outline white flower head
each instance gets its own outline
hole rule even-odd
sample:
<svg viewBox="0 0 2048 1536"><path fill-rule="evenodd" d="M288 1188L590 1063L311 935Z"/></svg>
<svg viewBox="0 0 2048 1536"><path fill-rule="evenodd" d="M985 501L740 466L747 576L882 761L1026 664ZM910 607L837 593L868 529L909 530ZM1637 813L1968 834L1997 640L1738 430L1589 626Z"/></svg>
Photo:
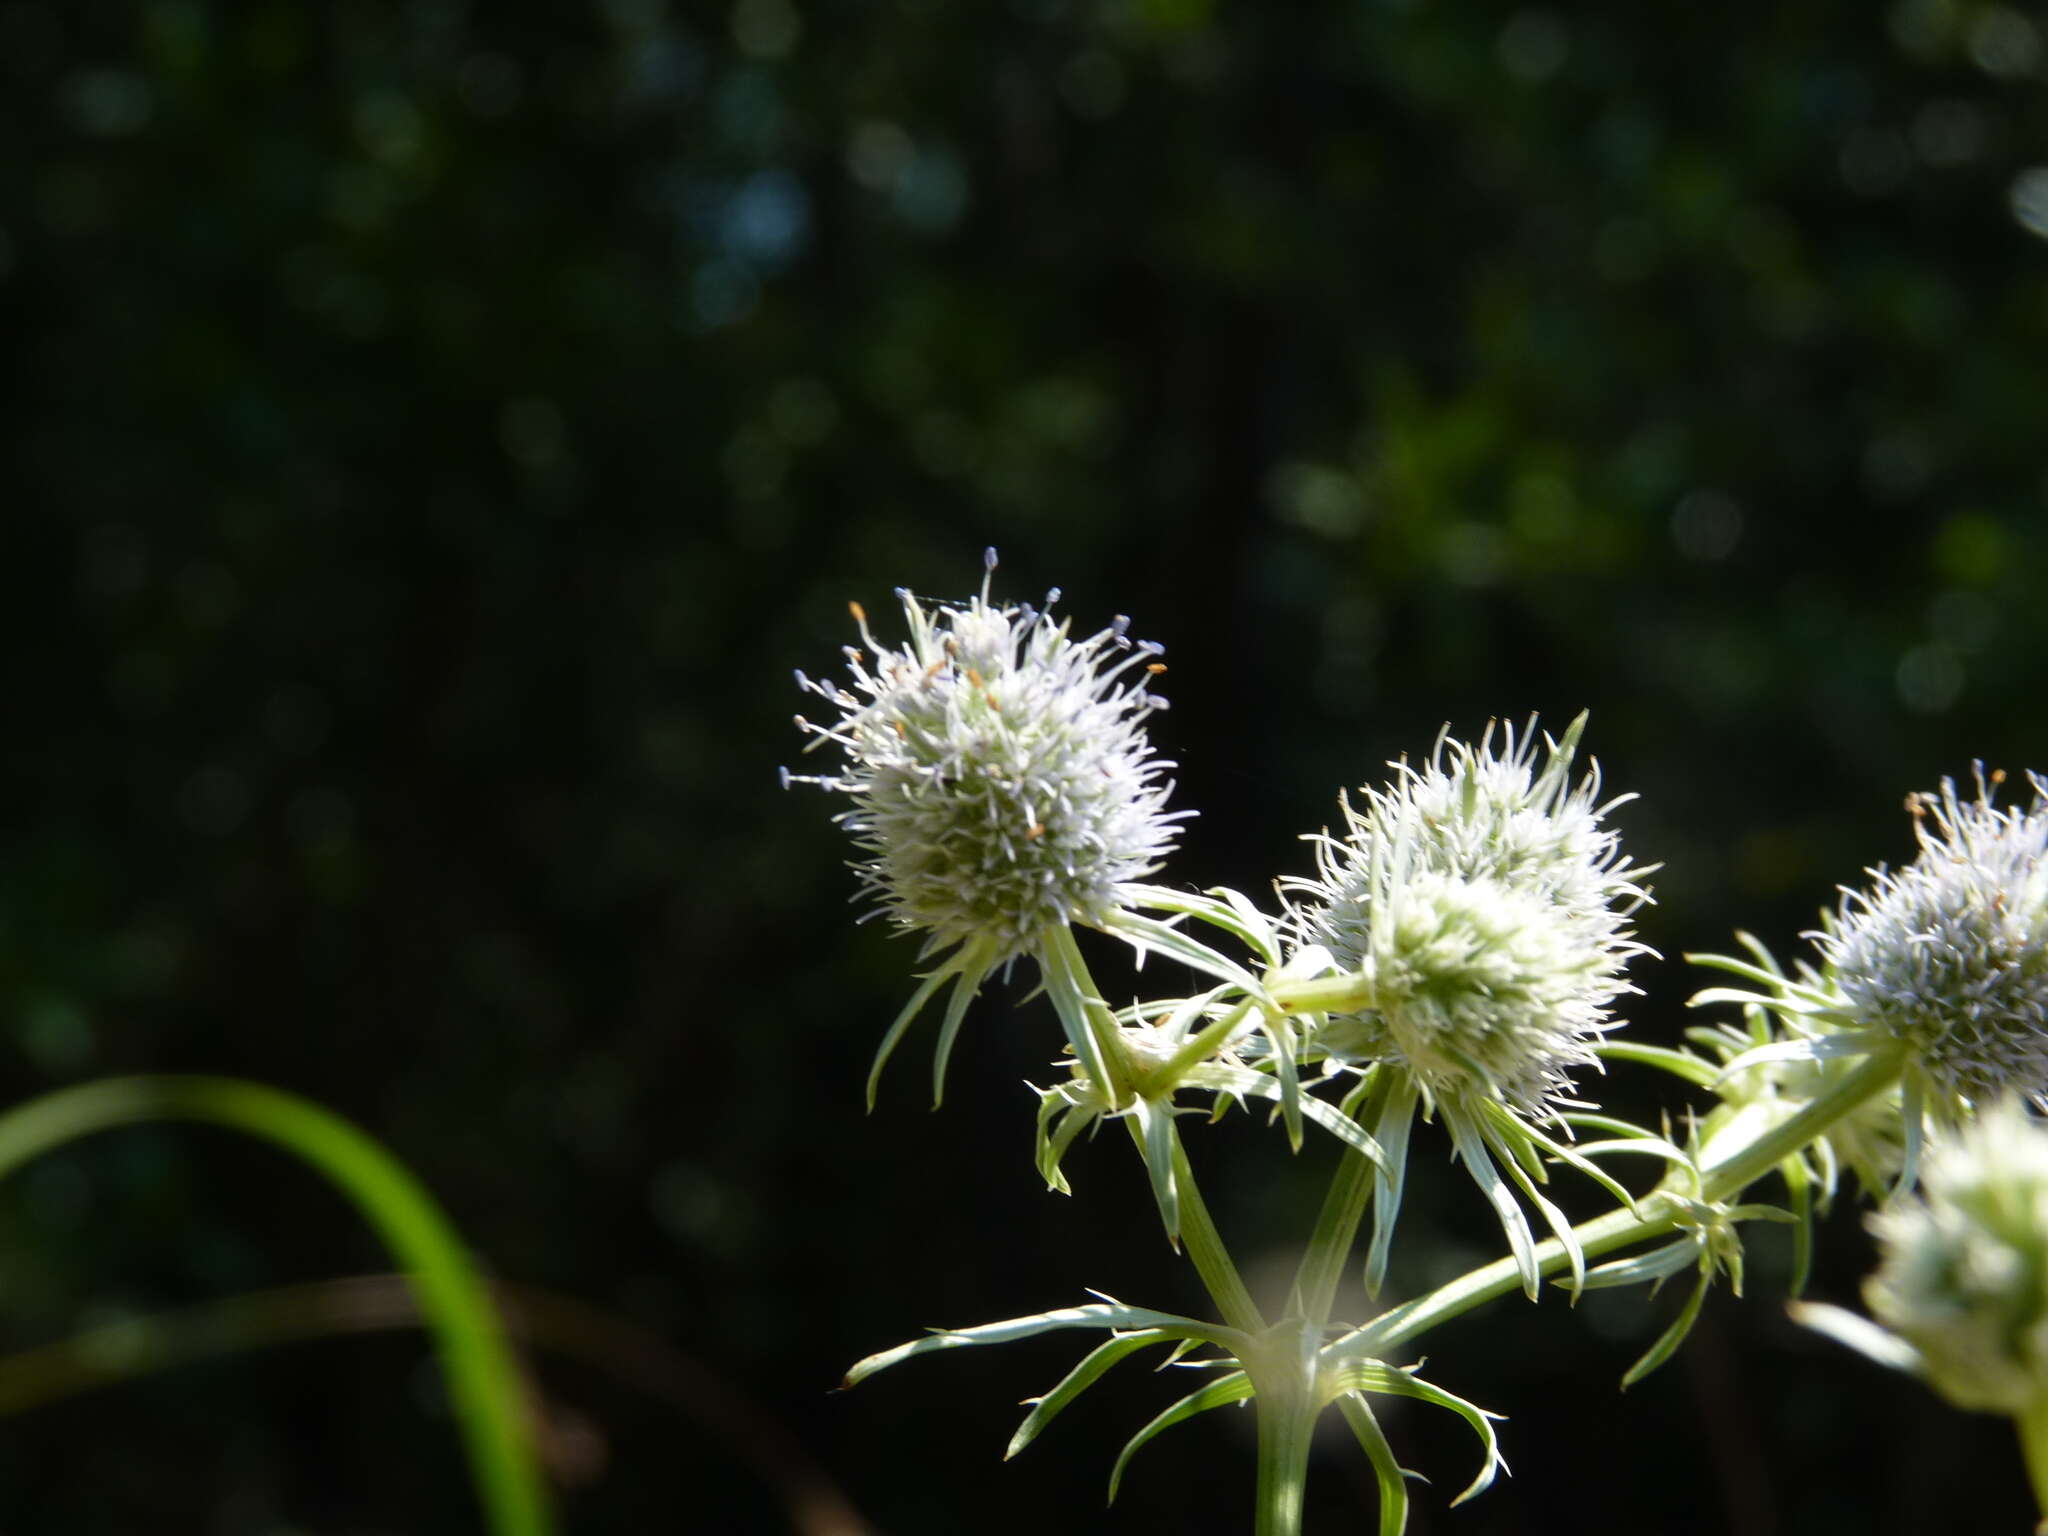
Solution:
<svg viewBox="0 0 2048 1536"><path fill-rule="evenodd" d="M1068 623L1029 605L995 607L989 602L986 578L980 595L962 604L927 605L899 588L909 638L896 648L876 640L859 605L852 607L866 648L847 647L850 688L797 676L798 684L840 712L828 725L797 717L813 748L835 746L845 759L838 772L800 779L846 795L851 805L837 816L865 855L855 867L892 922L927 935L927 953L962 945L976 949L985 969L1029 952L1056 925L1103 925L1123 902L1125 888L1156 870L1172 845L1182 813L1166 812L1172 764L1153 756L1144 722L1166 703L1147 686L1164 668L1156 645L1129 641L1124 619L1087 639L1074 640Z"/></svg>
<svg viewBox="0 0 2048 1536"><path fill-rule="evenodd" d="M2009 1099L1932 1145L1923 1170L1922 1198L1906 1197L1869 1218L1883 1253L1880 1268L1865 1284L1865 1299L1874 1317L1918 1351L1920 1368L1936 1388L1962 1408L2018 1414L2036 1403L2048 1387L2048 1127Z"/></svg>
<svg viewBox="0 0 2048 1536"><path fill-rule="evenodd" d="M1626 918L1646 897L1603 817L1623 799L1601 803L1597 767L1572 783L1570 765L1584 715L1538 757L1534 721L1519 738L1512 727L1490 727L1475 746L1442 736L1423 767L1397 762L1394 783L1343 800L1344 836L1316 835L1317 878L1282 882L1297 899L1289 921L1299 942L1326 947L1340 970L1360 975L1371 995L1368 1007L1328 1014L1315 1042L1337 1058L1399 1064L1432 1100L1498 1099L1527 1114L1541 1115L1571 1092L1570 1070L1596 1062L1592 1047L1611 1024L1608 1007L1624 991L1623 966L1644 948L1631 939Z"/></svg>
<svg viewBox="0 0 2048 1536"><path fill-rule="evenodd" d="M2048 784L2033 776L2034 802L2029 810L1996 807L1992 794L2003 774L1985 775L1978 769L1976 799L1962 800L1952 780L1944 780L1938 794L1910 796L1921 851L1912 863L1895 872L1874 869L1869 889L1845 893L1838 912L1816 939L1845 1011L1856 1024L1888 1034L1908 1047L1911 1074L1937 1120L1954 1120L1970 1108L2013 1091L2041 1101L2048 1092L2048 800Z"/></svg>

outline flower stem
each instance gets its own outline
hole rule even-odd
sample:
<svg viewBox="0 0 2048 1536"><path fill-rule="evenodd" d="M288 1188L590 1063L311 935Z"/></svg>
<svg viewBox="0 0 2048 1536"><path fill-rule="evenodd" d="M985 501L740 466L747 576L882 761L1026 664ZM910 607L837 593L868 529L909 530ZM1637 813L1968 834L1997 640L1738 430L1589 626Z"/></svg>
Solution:
<svg viewBox="0 0 2048 1536"><path fill-rule="evenodd" d="M1367 1158L1347 1147L1327 1192L1318 1220L1297 1272L1295 1286L1305 1318L1318 1337L1328 1320L1342 1273L1373 1192L1375 1170ZM1388 1093L1390 1074L1376 1073L1358 1119L1361 1124L1376 1128Z"/></svg>
<svg viewBox="0 0 2048 1536"><path fill-rule="evenodd" d="M1174 1171L1179 1197L1180 1230L1183 1244L1226 1324L1255 1335L1264 1329L1265 1322L1227 1250L1201 1196L1176 1126L1170 1130Z"/></svg>
<svg viewBox="0 0 2048 1536"><path fill-rule="evenodd" d="M1255 1536L1300 1536L1308 1458L1318 1412L1313 1393L1313 1352L1300 1347L1299 1323L1277 1330L1283 1337L1268 1336L1260 1342L1275 1346L1263 1361L1247 1362L1254 1383L1258 1438Z"/></svg>
<svg viewBox="0 0 2048 1536"><path fill-rule="evenodd" d="M1714 1202L1729 1199L1896 1082L1902 1068L1903 1052L1889 1051L1871 1056L1821 1096L1704 1171L1699 1198ZM1474 1270L1421 1297L1389 1310L1349 1338L1369 1337L1373 1353L1385 1353L1484 1302L1519 1288L1522 1276L1510 1256ZM1572 1228L1584 1256L1590 1257L1673 1230L1683 1205L1669 1195L1653 1194L1638 1202L1637 1213L1619 1209ZM1535 1246L1536 1269L1545 1274L1564 1268L1569 1260L1563 1244L1553 1237Z"/></svg>

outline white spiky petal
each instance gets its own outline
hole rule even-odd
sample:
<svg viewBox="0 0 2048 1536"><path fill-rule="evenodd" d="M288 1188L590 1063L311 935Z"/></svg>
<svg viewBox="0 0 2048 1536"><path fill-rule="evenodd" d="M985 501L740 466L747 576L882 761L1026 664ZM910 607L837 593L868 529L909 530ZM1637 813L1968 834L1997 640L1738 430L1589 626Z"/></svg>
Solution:
<svg viewBox="0 0 2048 1536"><path fill-rule="evenodd" d="M1568 773L1583 716L1537 765L1535 722L1521 737L1504 727L1498 752L1491 727L1475 746L1442 737L1422 768L1399 761L1393 784L1342 802L1346 833L1315 837L1318 877L1284 882L1294 903L1290 923L1299 942L1327 947L1340 969L1368 978L1375 996L1369 1009L1329 1015L1315 1042L1338 1058L1399 1063L1436 1100L1496 1096L1524 1112L1539 1113L1570 1092L1569 1071L1592 1063L1628 958L1643 949L1629 938L1625 915L1645 898L1603 817L1615 802L1600 803L1597 768L1573 784Z"/></svg>
<svg viewBox="0 0 2048 1536"><path fill-rule="evenodd" d="M1960 800L1953 781L1944 780L1937 794L1912 797L1921 852L1911 864L1895 872L1875 869L1870 889L1846 893L1828 929L1815 935L1849 1015L1906 1043L1935 1115L1946 1120L2010 1091L2041 1100L2048 1091L2048 808L2041 779L2032 779L2036 799L2028 811L1998 807L1980 770L1976 800Z"/></svg>
<svg viewBox="0 0 2048 1536"><path fill-rule="evenodd" d="M1122 622L1080 641L1071 637L1068 624L1028 605L994 607L983 593L963 604L926 605L899 589L909 639L898 648L878 644L856 605L867 650L847 647L851 689L798 677L799 684L836 707L840 717L828 725L797 719L815 746L836 745L845 759L840 772L803 779L848 796L853 804L837 817L866 855L855 867L896 926L926 933L928 951L974 942L995 965L1028 951L1055 924L1102 925L1123 901L1123 888L1155 871L1172 844L1180 814L1166 812L1171 764L1153 756L1143 724L1165 701L1147 690L1160 647L1128 641Z"/></svg>

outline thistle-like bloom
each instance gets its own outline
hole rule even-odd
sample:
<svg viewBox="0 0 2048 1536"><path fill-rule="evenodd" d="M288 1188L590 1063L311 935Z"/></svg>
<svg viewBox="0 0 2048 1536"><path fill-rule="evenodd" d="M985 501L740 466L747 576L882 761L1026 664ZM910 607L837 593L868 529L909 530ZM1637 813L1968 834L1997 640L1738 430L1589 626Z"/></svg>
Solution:
<svg viewBox="0 0 2048 1536"><path fill-rule="evenodd" d="M2048 785L2030 775L2036 799L2028 811L1994 806L1993 790L2003 776L1978 770L1976 799L1964 801L1948 779L1936 794L1910 796L1920 853L1899 871L1873 870L1869 889L1845 893L1838 914L1815 938L1838 997L1837 1006L1854 1026L1903 1044L1907 1054L1909 1091L1917 1091L1937 1121L1949 1122L2010 1091L2041 1101L2048 1092L2048 800Z"/></svg>
<svg viewBox="0 0 2048 1536"><path fill-rule="evenodd" d="M1611 1025L1608 1009L1627 988L1621 971L1642 946L1630 939L1626 916L1645 898L1603 817L1618 801L1601 804L1597 768L1571 784L1570 762L1585 719L1582 715L1536 767L1533 730L1519 741L1509 727L1496 754L1490 730L1475 747L1443 737L1422 769L1400 761L1391 787L1363 790L1363 806L1344 800L1345 834L1315 836L1318 877L1283 882L1299 898L1291 923L1301 941L1328 949L1339 971L1357 976L1370 995L1365 1007L1328 1013L1314 1043L1344 1061L1395 1063L1434 1102L1502 1101L1525 1115L1541 1117L1570 1094L1570 1070L1597 1063L1592 1046Z"/></svg>
<svg viewBox="0 0 2048 1536"><path fill-rule="evenodd" d="M1489 1148L1560 1233L1568 1227L1532 1186L1536 1149L1589 1166L1534 1128L1570 1104L1572 1070L1598 1064L1593 1047L1608 1028L1627 960L1644 949L1631 939L1626 918L1646 897L1603 817L1621 800L1601 802L1597 768L1572 782L1571 761L1584 724L1583 715L1538 758L1534 724L1520 737L1505 727L1496 751L1492 727L1475 746L1443 737L1423 767L1397 762L1394 783L1343 803L1345 834L1315 836L1317 877L1282 882L1292 901L1289 925L1300 947L1326 950L1339 975L1292 988L1274 988L1283 1006L1321 1013L1306 1046L1339 1064L1394 1074L1385 1113L1368 1131L1395 1148L1417 1103L1442 1116L1469 1170L1496 1206L1532 1292L1536 1276L1525 1222L1489 1157ZM1369 1280L1379 1277L1399 1186L1396 1178L1380 1197Z"/></svg>
<svg viewBox="0 0 2048 1536"><path fill-rule="evenodd" d="M1155 758L1143 727L1164 702L1146 686L1163 670L1157 645L1129 641L1124 620L1082 641L1044 610L990 604L985 578L981 595L963 604L926 605L899 588L909 639L898 648L877 641L859 604L852 607L866 648L847 647L850 688L797 676L798 684L840 712L828 725L796 717L812 748L836 746L844 762L834 774L783 777L844 794L851 804L837 816L864 854L854 868L896 927L925 934L924 955L951 951L891 1030L876 1068L938 984L959 978L941 1037L939 1072L967 1001L989 971L1040 948L1068 924L1107 926L1136 882L1156 870L1172 844L1181 814L1166 811L1171 763Z"/></svg>
<svg viewBox="0 0 2048 1536"><path fill-rule="evenodd" d="M1865 1284L1865 1299L1876 1320L1918 1352L1917 1367L1944 1396L1964 1408L2020 1415L2048 1394L2048 1127L2008 1100L1932 1146L1924 1167L1923 1198L1907 1197L1869 1219L1883 1252L1880 1268Z"/></svg>

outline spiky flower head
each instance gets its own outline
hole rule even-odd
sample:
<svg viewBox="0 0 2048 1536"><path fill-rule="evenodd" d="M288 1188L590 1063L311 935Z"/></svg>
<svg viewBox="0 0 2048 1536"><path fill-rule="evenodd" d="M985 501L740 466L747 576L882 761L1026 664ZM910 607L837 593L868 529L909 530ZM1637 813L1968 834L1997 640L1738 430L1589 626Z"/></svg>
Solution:
<svg viewBox="0 0 2048 1536"><path fill-rule="evenodd" d="M1865 1284L1865 1299L1874 1317L1919 1352L1922 1372L1945 1396L1963 1408L2018 1414L2037 1402L2048 1388L2048 1127L2008 1099L1934 1144L1924 1165L1921 1198L1905 1197L1869 1219L1883 1252L1880 1268Z"/></svg>
<svg viewBox="0 0 2048 1536"><path fill-rule="evenodd" d="M1489 727L1475 746L1442 736L1422 767L1398 761L1392 785L1342 799L1344 835L1316 835L1317 877L1286 881L1295 938L1328 949L1340 971L1357 975L1366 1006L1328 1013L1314 1043L1339 1059L1398 1063L1433 1100L1457 1103L1492 1098L1540 1115L1570 1091L1570 1070L1594 1062L1592 1046L1610 1025L1608 1007L1625 990L1622 968L1642 947L1630 938L1626 917L1645 897L1603 817L1619 800L1601 803L1597 767L1573 783L1570 764L1586 718L1581 714L1557 743L1543 737L1540 764L1534 720L1519 737L1512 727Z"/></svg>
<svg viewBox="0 0 2048 1536"><path fill-rule="evenodd" d="M834 746L844 757L839 772L800 779L847 796L852 804L837 817L865 855L854 867L896 926L926 934L928 952L971 943L985 964L1000 964L1030 950L1050 928L1070 922L1101 926L1120 905L1122 888L1156 870L1176 835L1180 813L1166 812L1171 763L1154 757L1144 722L1165 703L1146 686L1162 671L1157 645L1129 641L1123 620L1083 640L1073 639L1068 623L1030 605L994 607L985 580L980 595L962 604L927 605L899 588L909 639L896 648L877 642L859 605L852 607L866 648L846 647L850 688L797 676L798 684L839 711L830 724L796 717L812 748Z"/></svg>
<svg viewBox="0 0 2048 1536"><path fill-rule="evenodd" d="M1856 1024L1885 1033L1906 1045L1914 1079L1937 1120L1954 1120L1973 1106L2015 1091L2040 1101L2048 1090L2048 802L2048 785L2030 775L2035 798L2030 810L1996 807L1992 795L2003 774L1985 775L1979 767L1974 800L1964 800L1946 778L1937 794L1909 796L1921 852L1900 871L1873 870L1869 889L1845 893L1838 912L1815 937L1845 1012Z"/></svg>

